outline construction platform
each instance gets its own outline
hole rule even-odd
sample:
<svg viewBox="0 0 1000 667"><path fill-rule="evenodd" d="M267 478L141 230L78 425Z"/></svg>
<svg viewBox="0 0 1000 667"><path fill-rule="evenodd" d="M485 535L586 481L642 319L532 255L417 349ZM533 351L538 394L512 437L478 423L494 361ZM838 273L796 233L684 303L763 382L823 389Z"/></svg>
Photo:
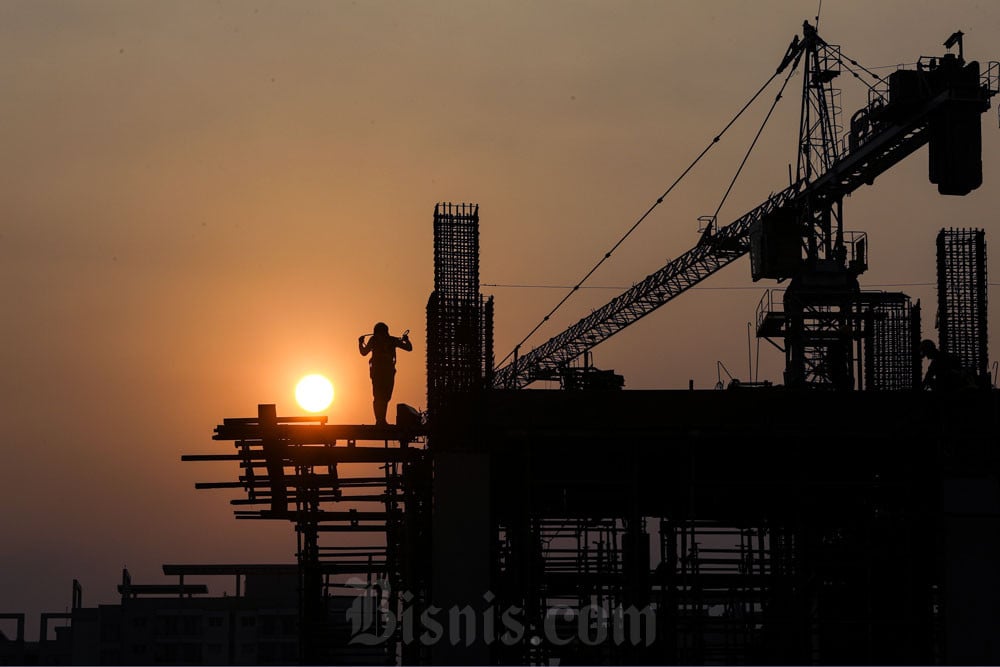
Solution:
<svg viewBox="0 0 1000 667"><path fill-rule="evenodd" d="M313 619L323 616L323 592L346 574L386 583L383 611L417 618L428 609L472 609L482 616L518 608L526 633L518 642L502 642L480 630L474 641L421 643L419 626L406 641L401 628L384 642L386 663L580 663L877 663L994 662L1000 658L984 640L1000 620L991 591L1000 590L1000 488L997 483L999 392L820 392L771 388L718 391L490 391L451 397L442 405L441 428L401 429L281 421L265 434L255 419L228 420L217 429L217 439L235 440L243 471L239 482L248 496L232 502L262 506L237 516L295 522L304 594L313 589L312 602L303 605L307 663L331 652ZM553 614L577 618L601 610L644 609L651 614L636 641L598 641L545 635ZM367 554L321 544L320 535L354 530L376 541ZM377 460L380 474L350 474ZM364 436L382 441L379 446L361 446ZM285 486L273 488L279 470Z"/></svg>

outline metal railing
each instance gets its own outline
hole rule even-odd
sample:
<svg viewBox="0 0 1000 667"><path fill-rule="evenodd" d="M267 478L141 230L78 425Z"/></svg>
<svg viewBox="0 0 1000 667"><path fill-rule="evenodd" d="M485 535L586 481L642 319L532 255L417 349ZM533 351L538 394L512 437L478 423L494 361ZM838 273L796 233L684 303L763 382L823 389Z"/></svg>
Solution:
<svg viewBox="0 0 1000 667"><path fill-rule="evenodd" d="M980 76L981 84L986 90L992 94L996 94L1000 93L1000 62L996 61L989 61L985 63L985 68Z"/></svg>
<svg viewBox="0 0 1000 667"><path fill-rule="evenodd" d="M846 258L848 262L848 267L860 273L867 269L868 245L867 233L860 231L844 231L844 244L846 251Z"/></svg>
<svg viewBox="0 0 1000 667"><path fill-rule="evenodd" d="M768 314L775 312L784 312L784 299L785 289L772 288L764 291L756 307L755 314L755 319L756 331L760 331L764 321Z"/></svg>

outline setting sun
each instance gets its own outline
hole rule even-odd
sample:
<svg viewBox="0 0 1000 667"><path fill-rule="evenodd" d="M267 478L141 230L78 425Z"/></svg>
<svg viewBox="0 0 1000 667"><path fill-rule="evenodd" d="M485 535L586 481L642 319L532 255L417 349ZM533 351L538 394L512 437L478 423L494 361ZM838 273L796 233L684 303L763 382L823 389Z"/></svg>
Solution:
<svg viewBox="0 0 1000 667"><path fill-rule="evenodd" d="M295 390L296 399L301 407L310 412L316 412L326 409L332 402L334 398L334 388L330 381L322 375L313 374L303 377L298 383Z"/></svg>

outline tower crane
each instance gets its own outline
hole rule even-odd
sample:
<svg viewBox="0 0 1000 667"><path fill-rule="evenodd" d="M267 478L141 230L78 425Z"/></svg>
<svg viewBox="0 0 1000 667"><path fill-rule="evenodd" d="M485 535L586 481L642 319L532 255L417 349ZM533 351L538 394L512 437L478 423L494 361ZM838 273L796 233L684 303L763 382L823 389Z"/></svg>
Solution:
<svg viewBox="0 0 1000 667"><path fill-rule="evenodd" d="M981 114L990 108L1000 66L991 62L983 74L977 61L965 62L960 31L944 42L948 50L957 45L959 51L934 58L921 57L915 69L898 69L879 88L870 87L868 103L852 115L845 135L838 128L833 81L842 71L841 49L824 41L812 25L803 23L803 37L794 37L776 72L803 65L803 81L796 178L790 185L725 226L708 225L695 246L551 339L494 371L492 385L497 388L521 388L541 379L557 379L570 362L749 252L753 279L790 279L782 313L769 313L757 331L760 336L785 339L786 385L855 388L853 344L862 334L857 307L861 298L857 278L867 267L865 235L843 230L842 199L888 170L924 145L929 145L929 178L941 194L963 196L982 185Z"/></svg>

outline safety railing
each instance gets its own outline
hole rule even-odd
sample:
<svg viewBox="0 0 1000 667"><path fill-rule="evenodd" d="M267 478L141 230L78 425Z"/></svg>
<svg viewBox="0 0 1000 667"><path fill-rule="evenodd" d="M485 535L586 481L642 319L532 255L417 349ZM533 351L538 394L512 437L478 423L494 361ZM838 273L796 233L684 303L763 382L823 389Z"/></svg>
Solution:
<svg viewBox="0 0 1000 667"><path fill-rule="evenodd" d="M1000 62L994 61L985 62L985 68L980 75L981 85L992 94L996 94L1000 93Z"/></svg>
<svg viewBox="0 0 1000 667"><path fill-rule="evenodd" d="M756 307L755 314L755 319L756 331L760 332L763 327L764 321L770 313L784 312L784 299L785 289L766 289Z"/></svg>
<svg viewBox="0 0 1000 667"><path fill-rule="evenodd" d="M868 243L867 234L861 231L844 231L844 244L846 252L846 259L848 263L848 268L858 274L862 273L867 270Z"/></svg>

